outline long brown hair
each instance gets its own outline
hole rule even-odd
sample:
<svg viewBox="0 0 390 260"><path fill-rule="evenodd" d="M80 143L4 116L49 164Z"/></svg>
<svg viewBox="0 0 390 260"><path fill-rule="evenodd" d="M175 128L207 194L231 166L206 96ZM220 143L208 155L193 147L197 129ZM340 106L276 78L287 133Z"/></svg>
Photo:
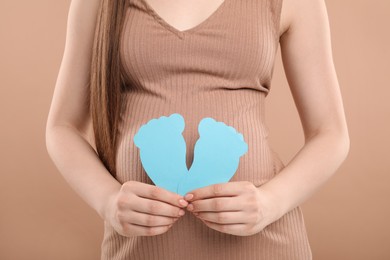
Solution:
<svg viewBox="0 0 390 260"><path fill-rule="evenodd" d="M113 177L116 177L115 156L119 116L121 105L121 94L124 84L124 79L121 67L121 62L119 53L120 43L124 20L124 16L128 0L101 0L95 31L91 65L90 82L88 97L89 107L93 126L93 130L97 152L100 159Z"/></svg>

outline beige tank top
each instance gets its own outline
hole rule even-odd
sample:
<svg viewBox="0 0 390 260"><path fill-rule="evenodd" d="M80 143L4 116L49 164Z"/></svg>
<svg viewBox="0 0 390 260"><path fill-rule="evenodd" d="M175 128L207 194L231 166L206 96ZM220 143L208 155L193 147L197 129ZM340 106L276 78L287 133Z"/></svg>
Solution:
<svg viewBox="0 0 390 260"><path fill-rule="evenodd" d="M146 0L128 0L128 5L120 49L123 70L126 81L126 88L122 95L124 99L120 121L118 148L116 155L117 180L121 183L131 180L153 184L141 164L139 151L133 142L133 138L139 127L152 119L178 112L185 118L185 128L183 135L187 145L186 162L190 168L193 159L195 143L199 137L198 128L199 121L205 117L211 117L233 127L243 135L248 145L248 151L241 159L237 170L231 181L251 180L257 187L271 179L285 166L267 142L268 129L265 123L265 99L270 90L275 58L279 43L279 28L282 0L226 0L205 20L196 26L183 31L176 29L159 16ZM297 207L269 225L260 232L251 236L236 236L211 229L189 212L182 217L165 233L153 236L124 237L119 234L105 221L104 236L101 247L102 259L117 259L196 260L200 259L243 260L301 260L312 259L312 256L301 208Z"/></svg>

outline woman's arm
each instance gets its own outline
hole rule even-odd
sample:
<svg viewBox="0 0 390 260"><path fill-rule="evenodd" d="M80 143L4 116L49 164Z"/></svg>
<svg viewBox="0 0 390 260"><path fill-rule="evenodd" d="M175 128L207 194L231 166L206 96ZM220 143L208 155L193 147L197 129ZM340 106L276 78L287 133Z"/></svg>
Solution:
<svg viewBox="0 0 390 260"><path fill-rule="evenodd" d="M65 179L84 200L103 217L104 208L110 196L119 190L121 186L109 173L106 169L93 148L86 139L88 127L91 121L86 100L88 90L87 86L89 79L89 70L92 52L93 37L100 0L87 1L79 0L73 0L69 8L65 50L55 88L46 126L46 144L49 155Z"/></svg>
<svg viewBox="0 0 390 260"><path fill-rule="evenodd" d="M121 184L109 173L93 148L94 143L92 138L92 145L87 141L91 118L87 104L87 98L94 30L96 23L96 17L101 0L86 1L82 0L72 0L68 18L67 36L65 50L52 101L46 127L46 145L50 156L60 172L75 192L121 235L126 236L149 236L158 235L167 231L186 212L181 208L186 207L188 203L184 201L180 195L156 186L136 181L128 181Z"/></svg>
<svg viewBox="0 0 390 260"><path fill-rule="evenodd" d="M280 38L281 51L283 63L287 79L300 117L304 132L305 144L280 173L263 185L258 188L271 195L278 204L280 211L278 215L281 216L306 200L324 184L336 171L347 156L349 149L349 138L339 85L333 61L331 45L330 29L326 7L324 0L284 0L283 10L287 13L283 16L289 20L290 27Z"/></svg>

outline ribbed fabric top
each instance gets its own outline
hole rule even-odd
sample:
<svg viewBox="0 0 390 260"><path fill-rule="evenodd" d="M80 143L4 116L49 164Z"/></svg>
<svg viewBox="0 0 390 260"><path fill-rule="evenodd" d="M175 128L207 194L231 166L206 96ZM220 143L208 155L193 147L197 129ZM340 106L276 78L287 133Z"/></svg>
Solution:
<svg viewBox="0 0 390 260"><path fill-rule="evenodd" d="M270 146L267 139L268 129L265 123L265 98L270 90L275 58L279 42L279 28L282 0L226 0L205 20L196 26L183 31L178 30L168 23L148 4L147 0L129 0L126 12L126 17L120 52L127 87L122 96L124 100L122 108L116 159L117 171L117 180L121 183L132 180L153 184L141 165L139 149L133 144L133 138L139 127L151 119L178 113L185 118L185 128L183 135L187 145L186 162L189 169L193 160L195 143L199 137L198 124L203 117L211 117L233 127L242 134L248 145L248 152L241 157L237 171L230 181L248 180L259 186L271 179L285 166ZM102 259L132 259L187 260L208 259L235 260L312 259L312 256L301 208L296 207L258 233L250 236L236 236L211 229L189 212L182 217L165 233L154 236L125 237L120 235L106 222L101 249Z"/></svg>

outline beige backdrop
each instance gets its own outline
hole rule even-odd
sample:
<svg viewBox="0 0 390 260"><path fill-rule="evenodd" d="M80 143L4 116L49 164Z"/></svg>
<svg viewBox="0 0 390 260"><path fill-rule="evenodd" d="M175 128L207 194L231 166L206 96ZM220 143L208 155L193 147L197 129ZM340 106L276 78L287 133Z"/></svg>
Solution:
<svg viewBox="0 0 390 260"><path fill-rule="evenodd" d="M32 1L0 0L0 51L1 87L0 91L1 138L0 213L0 259L69 259L80 260L99 259L103 227L102 222L98 215L72 191L50 160L45 147L45 125L54 87L64 48L67 13L71 0L61 1L44 0ZM389 70L390 66L390 38L388 26L390 22L390 0L326 0L331 25L334 59L344 100L351 140L351 149L347 159L334 176L322 189L302 205L315 260L371 259L380 260L390 259L390 213L389 204L390 160L389 156L390 110ZM297 112L284 75L279 48L272 89L267 101L267 122L269 126L271 143L286 164L303 144L303 134Z"/></svg>

